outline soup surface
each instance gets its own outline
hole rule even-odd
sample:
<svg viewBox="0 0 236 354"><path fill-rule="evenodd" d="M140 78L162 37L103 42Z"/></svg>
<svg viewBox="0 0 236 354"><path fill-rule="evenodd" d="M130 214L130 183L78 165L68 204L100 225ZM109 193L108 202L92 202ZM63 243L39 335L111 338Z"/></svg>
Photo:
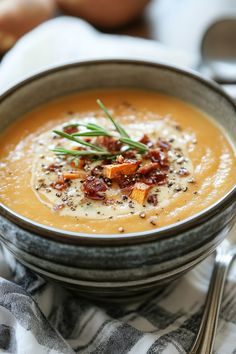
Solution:
<svg viewBox="0 0 236 354"><path fill-rule="evenodd" d="M235 171L236 161L235 152L223 131L209 118L192 106L172 97L152 92L137 90L100 90L81 93L54 101L30 113L10 126L1 137L0 160L0 201L9 208L24 216L44 225L77 232L101 234L143 231L175 223L195 214L211 205L227 193L236 182Z"/></svg>

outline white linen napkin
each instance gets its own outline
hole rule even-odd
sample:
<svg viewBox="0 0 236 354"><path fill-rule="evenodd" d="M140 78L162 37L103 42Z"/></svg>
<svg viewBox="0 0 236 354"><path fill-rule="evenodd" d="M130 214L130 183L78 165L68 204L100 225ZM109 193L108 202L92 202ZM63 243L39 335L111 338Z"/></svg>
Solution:
<svg viewBox="0 0 236 354"><path fill-rule="evenodd" d="M4 255L0 253L0 309L0 353L33 354L68 354L72 353L87 354L150 354L159 353L168 354L187 353L196 334L202 314L202 309L212 267L212 258L206 260L199 266L177 281L177 285L171 285L162 292L149 296L145 301L128 305L97 305L53 284L48 283L18 263L4 249ZM67 17L61 17L47 22L22 38L3 60L0 66L0 90L4 90L13 84L35 73L53 66L82 59L109 58L136 58L194 67L197 59L184 53L170 50L153 41L127 37L100 34L84 21ZM231 274L225 293L215 347L216 354L236 354L236 268ZM11 266L12 273L7 266L7 263Z"/></svg>
<svg viewBox="0 0 236 354"><path fill-rule="evenodd" d="M110 35L100 33L87 23L81 20L71 17L58 17L39 26L19 40L12 50L6 54L0 66L0 90L5 89L15 83L31 75L48 68L58 65L88 59L115 58L141 59L192 67L196 65L198 59L196 55L186 53L182 51L174 50L169 49L155 41L138 38L132 38L128 36Z"/></svg>

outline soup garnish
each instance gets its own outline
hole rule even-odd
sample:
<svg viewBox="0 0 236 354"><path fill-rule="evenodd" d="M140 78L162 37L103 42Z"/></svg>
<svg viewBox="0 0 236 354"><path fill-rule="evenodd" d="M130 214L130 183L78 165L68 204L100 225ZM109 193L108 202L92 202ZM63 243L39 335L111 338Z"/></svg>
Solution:
<svg viewBox="0 0 236 354"><path fill-rule="evenodd" d="M133 139L119 123L115 120L101 101L97 100L99 106L113 125L109 130L104 126L92 123L70 123L63 126L61 130L53 130L58 142L53 150L58 157L56 162L47 166L43 165L43 170L49 175L39 189L48 191L53 189L61 192L55 195L61 199L61 203L54 206L54 211L62 210L66 205L68 198L68 189L75 188L74 196L79 191L85 199L99 201L107 205L116 204L128 204L130 209L136 209L133 201L146 208L145 202L154 206L158 205L158 187L166 185L169 189L174 187L174 192L187 191L187 184L195 182L193 178L186 180L189 176L192 168L189 164L189 159L184 154L180 146L173 146L174 139L165 140L160 137L153 139L146 133L138 141ZM77 203L76 198L71 197L70 207L72 211L76 209ZM140 212L140 217L144 218L144 212ZM175 130L180 130L180 126L175 126ZM66 148L61 145L67 143ZM55 177L55 181L50 180Z"/></svg>

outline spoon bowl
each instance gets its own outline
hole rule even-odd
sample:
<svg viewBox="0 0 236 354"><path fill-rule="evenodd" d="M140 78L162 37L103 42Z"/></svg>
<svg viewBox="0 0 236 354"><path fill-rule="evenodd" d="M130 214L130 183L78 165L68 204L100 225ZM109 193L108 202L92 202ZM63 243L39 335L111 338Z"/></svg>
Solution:
<svg viewBox="0 0 236 354"><path fill-rule="evenodd" d="M216 81L219 83L225 84L236 83L236 46L234 45L236 42L236 18L231 18L227 19L222 19L215 22L211 25L205 33L202 40L201 49L202 65L201 71L209 75Z"/></svg>

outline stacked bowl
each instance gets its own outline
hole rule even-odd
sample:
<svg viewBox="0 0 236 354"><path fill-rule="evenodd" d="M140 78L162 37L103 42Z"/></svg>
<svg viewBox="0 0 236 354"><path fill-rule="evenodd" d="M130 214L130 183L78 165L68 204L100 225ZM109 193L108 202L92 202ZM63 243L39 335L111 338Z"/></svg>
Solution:
<svg viewBox="0 0 236 354"><path fill-rule="evenodd" d="M236 185L227 194L216 203L194 216L172 225L143 232L125 234L97 235L69 232L38 224L8 209L4 204L0 204L0 238L3 245L22 263L44 277L57 282L82 294L95 299L117 301L128 300L164 285L180 276L211 254L228 233L234 222L236 214ZM232 141L236 144L236 108L232 100L215 84L202 78L195 73L168 66L138 61L116 60L99 60L101 61L82 62L55 68L37 75L15 86L0 97L0 126L1 132L19 117L39 106L55 98L81 91L98 88L137 88L157 91L174 96L192 104L214 118L226 130Z"/></svg>

